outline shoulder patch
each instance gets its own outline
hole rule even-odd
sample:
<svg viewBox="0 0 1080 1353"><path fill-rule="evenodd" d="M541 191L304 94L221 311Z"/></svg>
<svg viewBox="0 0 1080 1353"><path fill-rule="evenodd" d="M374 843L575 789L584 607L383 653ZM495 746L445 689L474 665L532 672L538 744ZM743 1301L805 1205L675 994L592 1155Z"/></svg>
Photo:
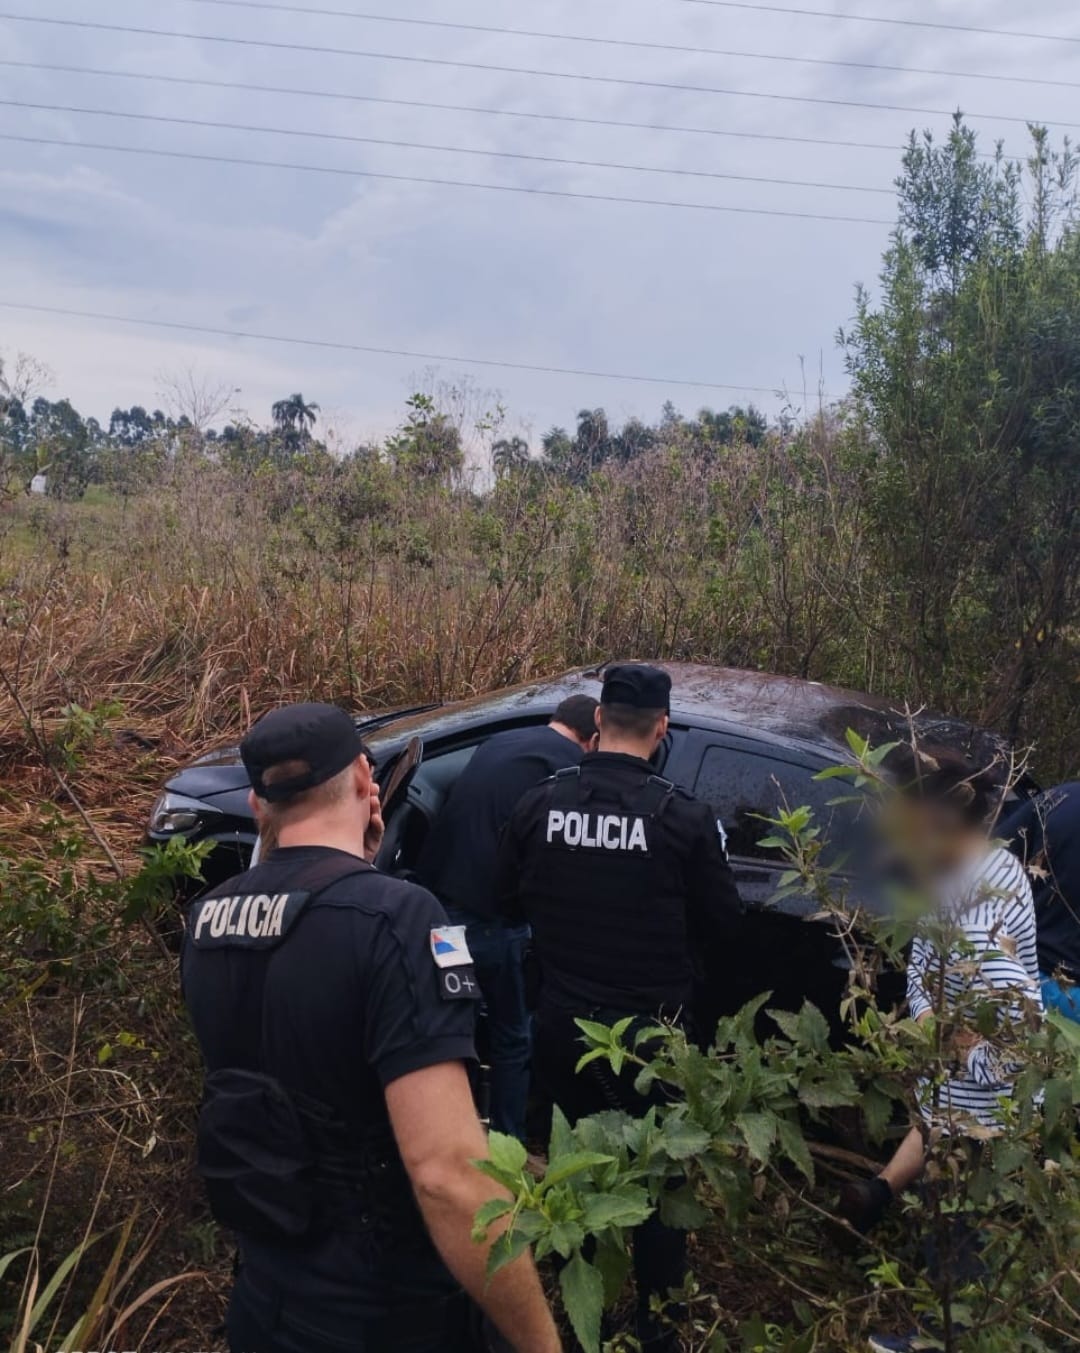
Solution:
<svg viewBox="0 0 1080 1353"><path fill-rule="evenodd" d="M430 935L431 952L437 967L446 969L473 964L473 959L467 945L465 926L447 926L431 928Z"/></svg>
<svg viewBox="0 0 1080 1353"><path fill-rule="evenodd" d="M311 896L306 890L273 894L241 894L207 898L197 903L189 918L190 939L195 946L202 949L227 947L270 948L279 943L289 931Z"/></svg>

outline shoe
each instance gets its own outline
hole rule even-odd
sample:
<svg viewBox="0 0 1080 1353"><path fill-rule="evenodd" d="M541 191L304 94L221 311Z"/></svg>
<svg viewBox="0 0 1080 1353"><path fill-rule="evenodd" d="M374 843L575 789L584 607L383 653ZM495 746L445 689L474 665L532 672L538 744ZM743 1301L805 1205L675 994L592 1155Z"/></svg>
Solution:
<svg viewBox="0 0 1080 1353"><path fill-rule="evenodd" d="M847 1221L859 1233L865 1235L879 1223L895 1198L890 1187L880 1176L869 1180L845 1181L841 1188L837 1206L837 1214Z"/></svg>

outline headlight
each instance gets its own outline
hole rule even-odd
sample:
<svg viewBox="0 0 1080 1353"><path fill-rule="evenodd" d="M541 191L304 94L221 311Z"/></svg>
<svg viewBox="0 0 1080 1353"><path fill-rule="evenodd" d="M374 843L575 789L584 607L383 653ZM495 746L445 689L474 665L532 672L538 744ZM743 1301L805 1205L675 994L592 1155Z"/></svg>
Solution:
<svg viewBox="0 0 1080 1353"><path fill-rule="evenodd" d="M220 811L207 805L201 801L166 790L157 799L150 813L150 831L157 834L184 834L190 832L202 821L214 816L221 816Z"/></svg>

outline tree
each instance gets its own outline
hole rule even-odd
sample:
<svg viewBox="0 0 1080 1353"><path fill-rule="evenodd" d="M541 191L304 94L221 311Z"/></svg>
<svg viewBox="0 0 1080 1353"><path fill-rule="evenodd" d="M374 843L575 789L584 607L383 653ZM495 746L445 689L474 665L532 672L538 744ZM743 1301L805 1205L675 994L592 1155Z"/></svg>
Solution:
<svg viewBox="0 0 1080 1353"><path fill-rule="evenodd" d="M577 416L578 424L575 440L575 451L580 473L586 476L601 465L611 453L611 439L608 419L605 411L601 408L580 410Z"/></svg>
<svg viewBox="0 0 1080 1353"><path fill-rule="evenodd" d="M491 456L493 469L497 475L506 475L525 466L529 460L529 447L527 442L518 435L508 439L504 438L498 440L493 444Z"/></svg>
<svg viewBox="0 0 1080 1353"><path fill-rule="evenodd" d="M34 472L46 474L49 496L64 498L81 498L98 474L98 459L104 439L101 427L94 418L84 420L67 399L52 403L39 396L31 407L27 431L28 445L33 456Z"/></svg>
<svg viewBox="0 0 1080 1353"><path fill-rule="evenodd" d="M609 442L610 454L617 460L624 462L631 461L653 448L658 443L658 435L655 429L648 426L636 418L630 418Z"/></svg>
<svg viewBox="0 0 1080 1353"><path fill-rule="evenodd" d="M286 439L298 444L306 441L310 435L310 431L317 420L319 405L315 403L306 403L301 393L294 393L286 399L275 402L271 409L274 423Z"/></svg>
<svg viewBox="0 0 1080 1353"><path fill-rule="evenodd" d="M199 372L192 366L175 372L163 372L158 375L159 396L174 421L179 424L185 420L199 437L208 432L211 426L228 408L240 390L228 382L222 382ZM317 409L314 405L305 407Z"/></svg>
<svg viewBox="0 0 1080 1353"><path fill-rule="evenodd" d="M727 446L740 442L754 446L761 445L768 431L767 418L752 404L746 407L732 406L724 411L716 411L707 407L701 409L696 418L690 425L691 434L698 445L707 448Z"/></svg>
<svg viewBox="0 0 1080 1353"><path fill-rule="evenodd" d="M1045 132L1037 129L1027 171L1031 209L1022 206L1022 168L1003 159L980 160L974 135L958 120L945 144L911 138L899 184L900 220L883 263L880 304L859 291L855 327L841 336L853 382L853 427L858 437L880 568L893 596L893 634L910 648L920 698L941 703L972 673L992 671L994 695L976 713L1018 735L1024 706L1038 676L1054 662L1074 666L1080 594L1080 235L1075 216L1075 161L1067 146L1061 156L1050 153Z"/></svg>
<svg viewBox="0 0 1080 1353"><path fill-rule="evenodd" d="M439 410L431 396L417 393L407 401L408 414L403 425L386 443L387 455L395 468L410 477L431 484L449 485L465 465L460 431L448 414Z"/></svg>
<svg viewBox="0 0 1080 1353"><path fill-rule="evenodd" d="M28 354L20 352L7 362L0 354L0 499L29 490L30 482L38 471L36 456L30 440L28 408L37 391L49 385L53 379L51 371L42 363Z"/></svg>

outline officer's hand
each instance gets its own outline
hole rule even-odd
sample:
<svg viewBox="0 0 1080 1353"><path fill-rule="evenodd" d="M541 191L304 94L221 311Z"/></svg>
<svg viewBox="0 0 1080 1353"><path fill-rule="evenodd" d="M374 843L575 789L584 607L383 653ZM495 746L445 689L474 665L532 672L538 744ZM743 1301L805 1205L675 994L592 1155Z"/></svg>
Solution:
<svg viewBox="0 0 1080 1353"><path fill-rule="evenodd" d="M363 844L364 858L369 862L373 861L382 843L385 831L385 827L382 815L379 786L373 782L370 797L370 817Z"/></svg>

